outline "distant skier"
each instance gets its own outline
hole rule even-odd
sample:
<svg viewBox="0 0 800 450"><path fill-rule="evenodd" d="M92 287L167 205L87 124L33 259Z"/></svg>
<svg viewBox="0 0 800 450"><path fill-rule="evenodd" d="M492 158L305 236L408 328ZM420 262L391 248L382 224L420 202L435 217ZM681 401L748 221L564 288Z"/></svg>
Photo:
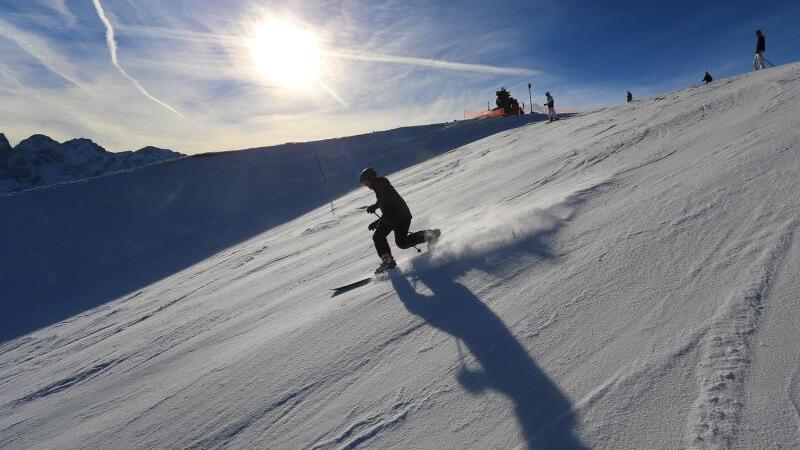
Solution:
<svg viewBox="0 0 800 450"><path fill-rule="evenodd" d="M554 99L548 90L545 95L546 97L546 104L548 111L549 121L552 122L559 119L555 111L554 104Z"/></svg>
<svg viewBox="0 0 800 450"><path fill-rule="evenodd" d="M632 95L631 91L627 91L627 102L632 102L633 100L633 93Z"/></svg>
<svg viewBox="0 0 800 450"><path fill-rule="evenodd" d="M364 186L374 191L376 195L377 202L366 209L369 214L375 213L377 209L381 209L382 216L368 226L368 230L374 230L373 239L376 251L381 259L381 264L375 271L376 275L396 267L396 263L392 255L387 239L388 234L394 231L396 245L403 250L426 242L433 246L441 234L439 229L419 231L409 234L409 229L412 218L411 213L405 201L385 177L378 177L377 172L372 168L366 168L361 172L360 181Z"/></svg>
<svg viewBox="0 0 800 450"><path fill-rule="evenodd" d="M760 30L756 30L757 42L756 53L753 62L754 70L756 71L765 68L764 63L764 55L766 46L764 33Z"/></svg>
<svg viewBox="0 0 800 450"><path fill-rule="evenodd" d="M713 80L713 78L707 70L703 79L703 80L705 84L708 84L712 82Z"/></svg>

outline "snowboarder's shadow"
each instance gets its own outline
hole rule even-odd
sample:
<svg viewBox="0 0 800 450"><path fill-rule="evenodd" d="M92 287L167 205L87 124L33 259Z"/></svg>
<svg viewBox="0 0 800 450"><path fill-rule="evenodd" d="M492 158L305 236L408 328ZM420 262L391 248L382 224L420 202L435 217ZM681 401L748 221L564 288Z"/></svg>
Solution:
<svg viewBox="0 0 800 450"><path fill-rule="evenodd" d="M573 432L575 418L568 399L540 368L499 317L467 288L455 280L465 271L464 267L443 266L435 268L427 268L414 275L432 291L432 295L419 294L406 277L398 273L390 273L390 279L400 299L408 311L424 319L428 324L449 334L464 343L481 366L480 370L471 370L462 365L457 374L458 381L466 390L474 394L489 389L502 393L513 402L515 413L528 448L567 449L585 449Z"/></svg>

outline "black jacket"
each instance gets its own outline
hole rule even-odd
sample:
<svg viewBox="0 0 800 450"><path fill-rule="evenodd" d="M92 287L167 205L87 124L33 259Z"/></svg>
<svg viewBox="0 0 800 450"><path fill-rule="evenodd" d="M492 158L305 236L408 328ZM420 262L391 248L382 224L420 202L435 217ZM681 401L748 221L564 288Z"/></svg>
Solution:
<svg viewBox="0 0 800 450"><path fill-rule="evenodd" d="M406 203L400 195L385 177L379 177L372 183L372 187L376 195L377 203L374 205L381 209L383 215L383 219L389 222L393 222L399 219L410 219L412 216Z"/></svg>
<svg viewBox="0 0 800 450"><path fill-rule="evenodd" d="M757 44L756 53L761 52L765 52L765 38L763 34L762 34L758 36Z"/></svg>

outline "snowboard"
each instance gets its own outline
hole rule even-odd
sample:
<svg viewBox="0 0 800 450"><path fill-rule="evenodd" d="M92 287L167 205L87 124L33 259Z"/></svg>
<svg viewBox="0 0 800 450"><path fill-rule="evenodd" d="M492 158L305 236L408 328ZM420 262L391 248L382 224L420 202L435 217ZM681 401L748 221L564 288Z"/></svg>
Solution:
<svg viewBox="0 0 800 450"><path fill-rule="evenodd" d="M389 273L389 272L398 270L398 267L379 273L374 273L356 281L337 287L331 289L332 293L331 298L332 298L345 293L364 286L381 277L385 278ZM437 234L434 242L428 244L428 248L425 253L432 251L441 234L441 233L438 229L434 230Z"/></svg>
<svg viewBox="0 0 800 450"><path fill-rule="evenodd" d="M370 276L339 287L334 288L330 289L333 291L331 298L332 298L355 289L366 285L372 282L376 275L370 275Z"/></svg>

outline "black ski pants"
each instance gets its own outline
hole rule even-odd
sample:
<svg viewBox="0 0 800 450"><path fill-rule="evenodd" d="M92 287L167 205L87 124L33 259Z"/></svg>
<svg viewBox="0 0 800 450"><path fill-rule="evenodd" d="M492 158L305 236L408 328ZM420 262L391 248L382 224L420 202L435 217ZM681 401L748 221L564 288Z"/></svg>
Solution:
<svg viewBox="0 0 800 450"><path fill-rule="evenodd" d="M425 242L425 231L420 231L409 234L409 230L411 217L388 220L382 218L379 223L373 235L373 239L377 253L380 256L387 254L392 254L386 237L393 231L395 235L395 241L397 246L402 249L405 249Z"/></svg>

